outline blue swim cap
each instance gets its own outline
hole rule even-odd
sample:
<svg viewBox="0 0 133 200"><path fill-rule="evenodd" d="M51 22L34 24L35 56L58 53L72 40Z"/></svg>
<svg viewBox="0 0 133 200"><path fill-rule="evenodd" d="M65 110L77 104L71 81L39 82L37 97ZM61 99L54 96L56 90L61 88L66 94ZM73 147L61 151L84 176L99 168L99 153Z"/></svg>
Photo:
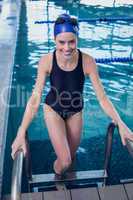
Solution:
<svg viewBox="0 0 133 200"><path fill-rule="evenodd" d="M78 31L79 29L77 20L75 18L71 18L68 14L63 14L59 16L56 21L54 27L54 35L56 38L56 34L57 35L64 32L71 32L77 35L78 35Z"/></svg>

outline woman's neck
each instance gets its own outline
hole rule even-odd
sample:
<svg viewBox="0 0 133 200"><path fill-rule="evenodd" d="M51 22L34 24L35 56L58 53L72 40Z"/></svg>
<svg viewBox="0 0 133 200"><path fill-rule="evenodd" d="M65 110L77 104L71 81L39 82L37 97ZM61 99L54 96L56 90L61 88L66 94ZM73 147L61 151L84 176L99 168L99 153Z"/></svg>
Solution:
<svg viewBox="0 0 133 200"><path fill-rule="evenodd" d="M70 69L68 68L72 69L70 68L72 67L77 63L78 57L78 50L76 49L74 53L73 51L73 55L69 58L68 59L62 56L58 50L56 50L56 53L57 63L62 67Z"/></svg>

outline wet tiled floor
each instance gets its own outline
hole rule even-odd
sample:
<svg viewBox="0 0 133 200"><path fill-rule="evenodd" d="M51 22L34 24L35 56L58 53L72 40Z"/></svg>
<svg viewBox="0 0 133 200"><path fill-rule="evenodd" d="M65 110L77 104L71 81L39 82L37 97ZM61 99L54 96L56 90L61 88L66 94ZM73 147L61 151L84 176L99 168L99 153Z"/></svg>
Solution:
<svg viewBox="0 0 133 200"><path fill-rule="evenodd" d="M109 186L101 188L94 188L96 187L90 188L74 189L70 190L54 191L48 192L32 193L22 194L22 200L30 200L28 199L37 200L35 199L42 200L132 200L133 198L133 184L126 184L122 185L119 185ZM2 199L4 200L9 200L11 196L7 196Z"/></svg>

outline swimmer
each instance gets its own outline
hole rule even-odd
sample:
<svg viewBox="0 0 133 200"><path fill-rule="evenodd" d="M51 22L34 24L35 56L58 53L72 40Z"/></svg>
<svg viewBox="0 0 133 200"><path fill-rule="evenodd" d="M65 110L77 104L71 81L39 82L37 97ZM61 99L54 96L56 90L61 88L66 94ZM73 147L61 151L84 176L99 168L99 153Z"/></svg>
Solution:
<svg viewBox="0 0 133 200"><path fill-rule="evenodd" d="M80 144L83 120L82 121L83 103L83 89L85 78L87 75L90 79L98 100L102 108L105 112L118 126L121 139L123 145L126 145L126 139L133 141L133 133L122 120L112 103L108 98L101 83L94 58L78 49L77 46L79 30L78 21L67 14L62 14L56 19L54 26L54 38L56 46L55 51L42 56L39 62L37 78L34 89L31 96L28 101L22 121L18 130L17 135L12 145L12 158L14 159L16 151L21 148L26 155L26 131L29 125L37 112L40 102L43 89L45 86L46 77L50 75L50 80L51 88L45 99L43 110L44 112L44 119L48 130L49 136L51 141L57 157L53 164L53 168L56 174L61 174L65 171L71 166L72 162L75 157L76 151Z"/></svg>

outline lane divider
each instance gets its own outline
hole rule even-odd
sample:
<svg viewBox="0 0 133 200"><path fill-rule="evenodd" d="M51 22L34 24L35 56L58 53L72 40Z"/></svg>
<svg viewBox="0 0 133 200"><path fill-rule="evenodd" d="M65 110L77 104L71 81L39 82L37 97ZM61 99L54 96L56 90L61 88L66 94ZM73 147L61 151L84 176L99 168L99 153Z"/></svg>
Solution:
<svg viewBox="0 0 133 200"><path fill-rule="evenodd" d="M133 17L123 16L119 16L121 17L103 17L99 18L87 19L79 19L78 22L109 22L124 21L133 22ZM42 21L35 21L35 24L42 24L46 23L47 24L56 22L53 20L46 20L48 21L44 20Z"/></svg>
<svg viewBox="0 0 133 200"><path fill-rule="evenodd" d="M129 57L115 57L111 58L97 58L94 60L98 63L105 63L118 62L125 62L123 63L128 62L133 62L133 58Z"/></svg>

